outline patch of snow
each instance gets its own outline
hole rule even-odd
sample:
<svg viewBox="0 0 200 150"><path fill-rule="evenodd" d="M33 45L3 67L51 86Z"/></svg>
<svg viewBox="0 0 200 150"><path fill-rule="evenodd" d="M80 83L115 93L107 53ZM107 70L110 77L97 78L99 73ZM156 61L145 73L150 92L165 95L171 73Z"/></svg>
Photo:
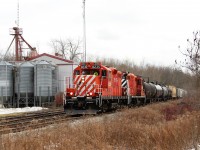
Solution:
<svg viewBox="0 0 200 150"><path fill-rule="evenodd" d="M8 114L17 113L26 112L39 111L44 109L48 109L47 108L37 107L26 107L22 108L1 108L0 110L0 114Z"/></svg>

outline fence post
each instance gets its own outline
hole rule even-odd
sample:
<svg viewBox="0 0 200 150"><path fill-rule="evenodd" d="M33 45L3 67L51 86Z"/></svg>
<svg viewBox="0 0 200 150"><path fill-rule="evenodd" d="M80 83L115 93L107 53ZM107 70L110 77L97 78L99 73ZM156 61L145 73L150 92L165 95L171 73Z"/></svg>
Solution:
<svg viewBox="0 0 200 150"><path fill-rule="evenodd" d="M39 105L41 108L41 86L39 86Z"/></svg>
<svg viewBox="0 0 200 150"><path fill-rule="evenodd" d="M26 107L28 107L28 87L27 85L26 92Z"/></svg>
<svg viewBox="0 0 200 150"><path fill-rule="evenodd" d="M19 108L20 98L20 94L19 89L20 87L18 82L18 86L17 84L18 88L17 93L18 91L17 98L17 108Z"/></svg>
<svg viewBox="0 0 200 150"><path fill-rule="evenodd" d="M4 105L3 94L3 87L1 87L1 95L2 105L2 109Z"/></svg>
<svg viewBox="0 0 200 150"><path fill-rule="evenodd" d="M50 86L48 86L48 104L50 107Z"/></svg>
<svg viewBox="0 0 200 150"><path fill-rule="evenodd" d="M0 150L3 150L3 136L2 138L3 135L1 133L0 138Z"/></svg>

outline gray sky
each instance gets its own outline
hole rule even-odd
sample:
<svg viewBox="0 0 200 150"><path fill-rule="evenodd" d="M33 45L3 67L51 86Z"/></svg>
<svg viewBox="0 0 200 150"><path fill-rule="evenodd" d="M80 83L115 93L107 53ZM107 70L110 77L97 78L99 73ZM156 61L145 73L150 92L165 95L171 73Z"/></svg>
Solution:
<svg viewBox="0 0 200 150"><path fill-rule="evenodd" d="M187 38L192 38L192 32L200 29L200 0L86 0L86 25L87 47L87 54L91 56L96 55L100 57L104 56L121 59L129 59L139 64L142 62L158 65L173 65L176 58L181 59L183 58L178 49L179 44L183 49L187 44ZM83 31L82 4L82 0L19 0L20 4L20 19L19 23L21 28L23 28L23 36L33 47L36 46L40 53L52 53L51 49L48 45L51 39L58 38L65 38L82 39ZM17 18L17 0L0 0L0 50L6 50L10 43L13 37L9 33L9 28L16 26L15 21Z"/></svg>

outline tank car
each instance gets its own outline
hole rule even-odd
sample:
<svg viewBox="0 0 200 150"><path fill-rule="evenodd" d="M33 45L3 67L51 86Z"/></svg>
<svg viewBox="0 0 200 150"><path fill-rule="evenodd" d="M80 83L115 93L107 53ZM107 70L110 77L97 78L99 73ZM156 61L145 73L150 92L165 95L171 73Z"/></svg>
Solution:
<svg viewBox="0 0 200 150"><path fill-rule="evenodd" d="M168 91L167 99L171 99L172 97L172 91L167 85L166 87Z"/></svg>
<svg viewBox="0 0 200 150"><path fill-rule="evenodd" d="M154 99L155 101L156 95L156 88L155 84L146 82L144 82L144 89L146 97L147 104L148 103L149 103L153 101Z"/></svg>
<svg viewBox="0 0 200 150"><path fill-rule="evenodd" d="M168 98L168 90L166 86L162 86L163 92L163 100L167 100Z"/></svg>
<svg viewBox="0 0 200 150"><path fill-rule="evenodd" d="M156 99L158 100L162 99L163 95L163 90L161 86L157 84L155 85L156 89Z"/></svg>

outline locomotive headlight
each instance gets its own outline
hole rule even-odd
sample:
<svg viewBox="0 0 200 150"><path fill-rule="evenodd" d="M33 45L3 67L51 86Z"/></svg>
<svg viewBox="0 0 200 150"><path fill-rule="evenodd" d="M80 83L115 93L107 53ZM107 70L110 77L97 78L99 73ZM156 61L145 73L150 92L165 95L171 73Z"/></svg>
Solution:
<svg viewBox="0 0 200 150"><path fill-rule="evenodd" d="M84 82L85 80L84 76L81 80L83 80L80 82Z"/></svg>
<svg viewBox="0 0 200 150"><path fill-rule="evenodd" d="M73 94L73 92L70 92L71 97Z"/></svg>
<svg viewBox="0 0 200 150"><path fill-rule="evenodd" d="M92 96L92 92L90 92L89 95Z"/></svg>

